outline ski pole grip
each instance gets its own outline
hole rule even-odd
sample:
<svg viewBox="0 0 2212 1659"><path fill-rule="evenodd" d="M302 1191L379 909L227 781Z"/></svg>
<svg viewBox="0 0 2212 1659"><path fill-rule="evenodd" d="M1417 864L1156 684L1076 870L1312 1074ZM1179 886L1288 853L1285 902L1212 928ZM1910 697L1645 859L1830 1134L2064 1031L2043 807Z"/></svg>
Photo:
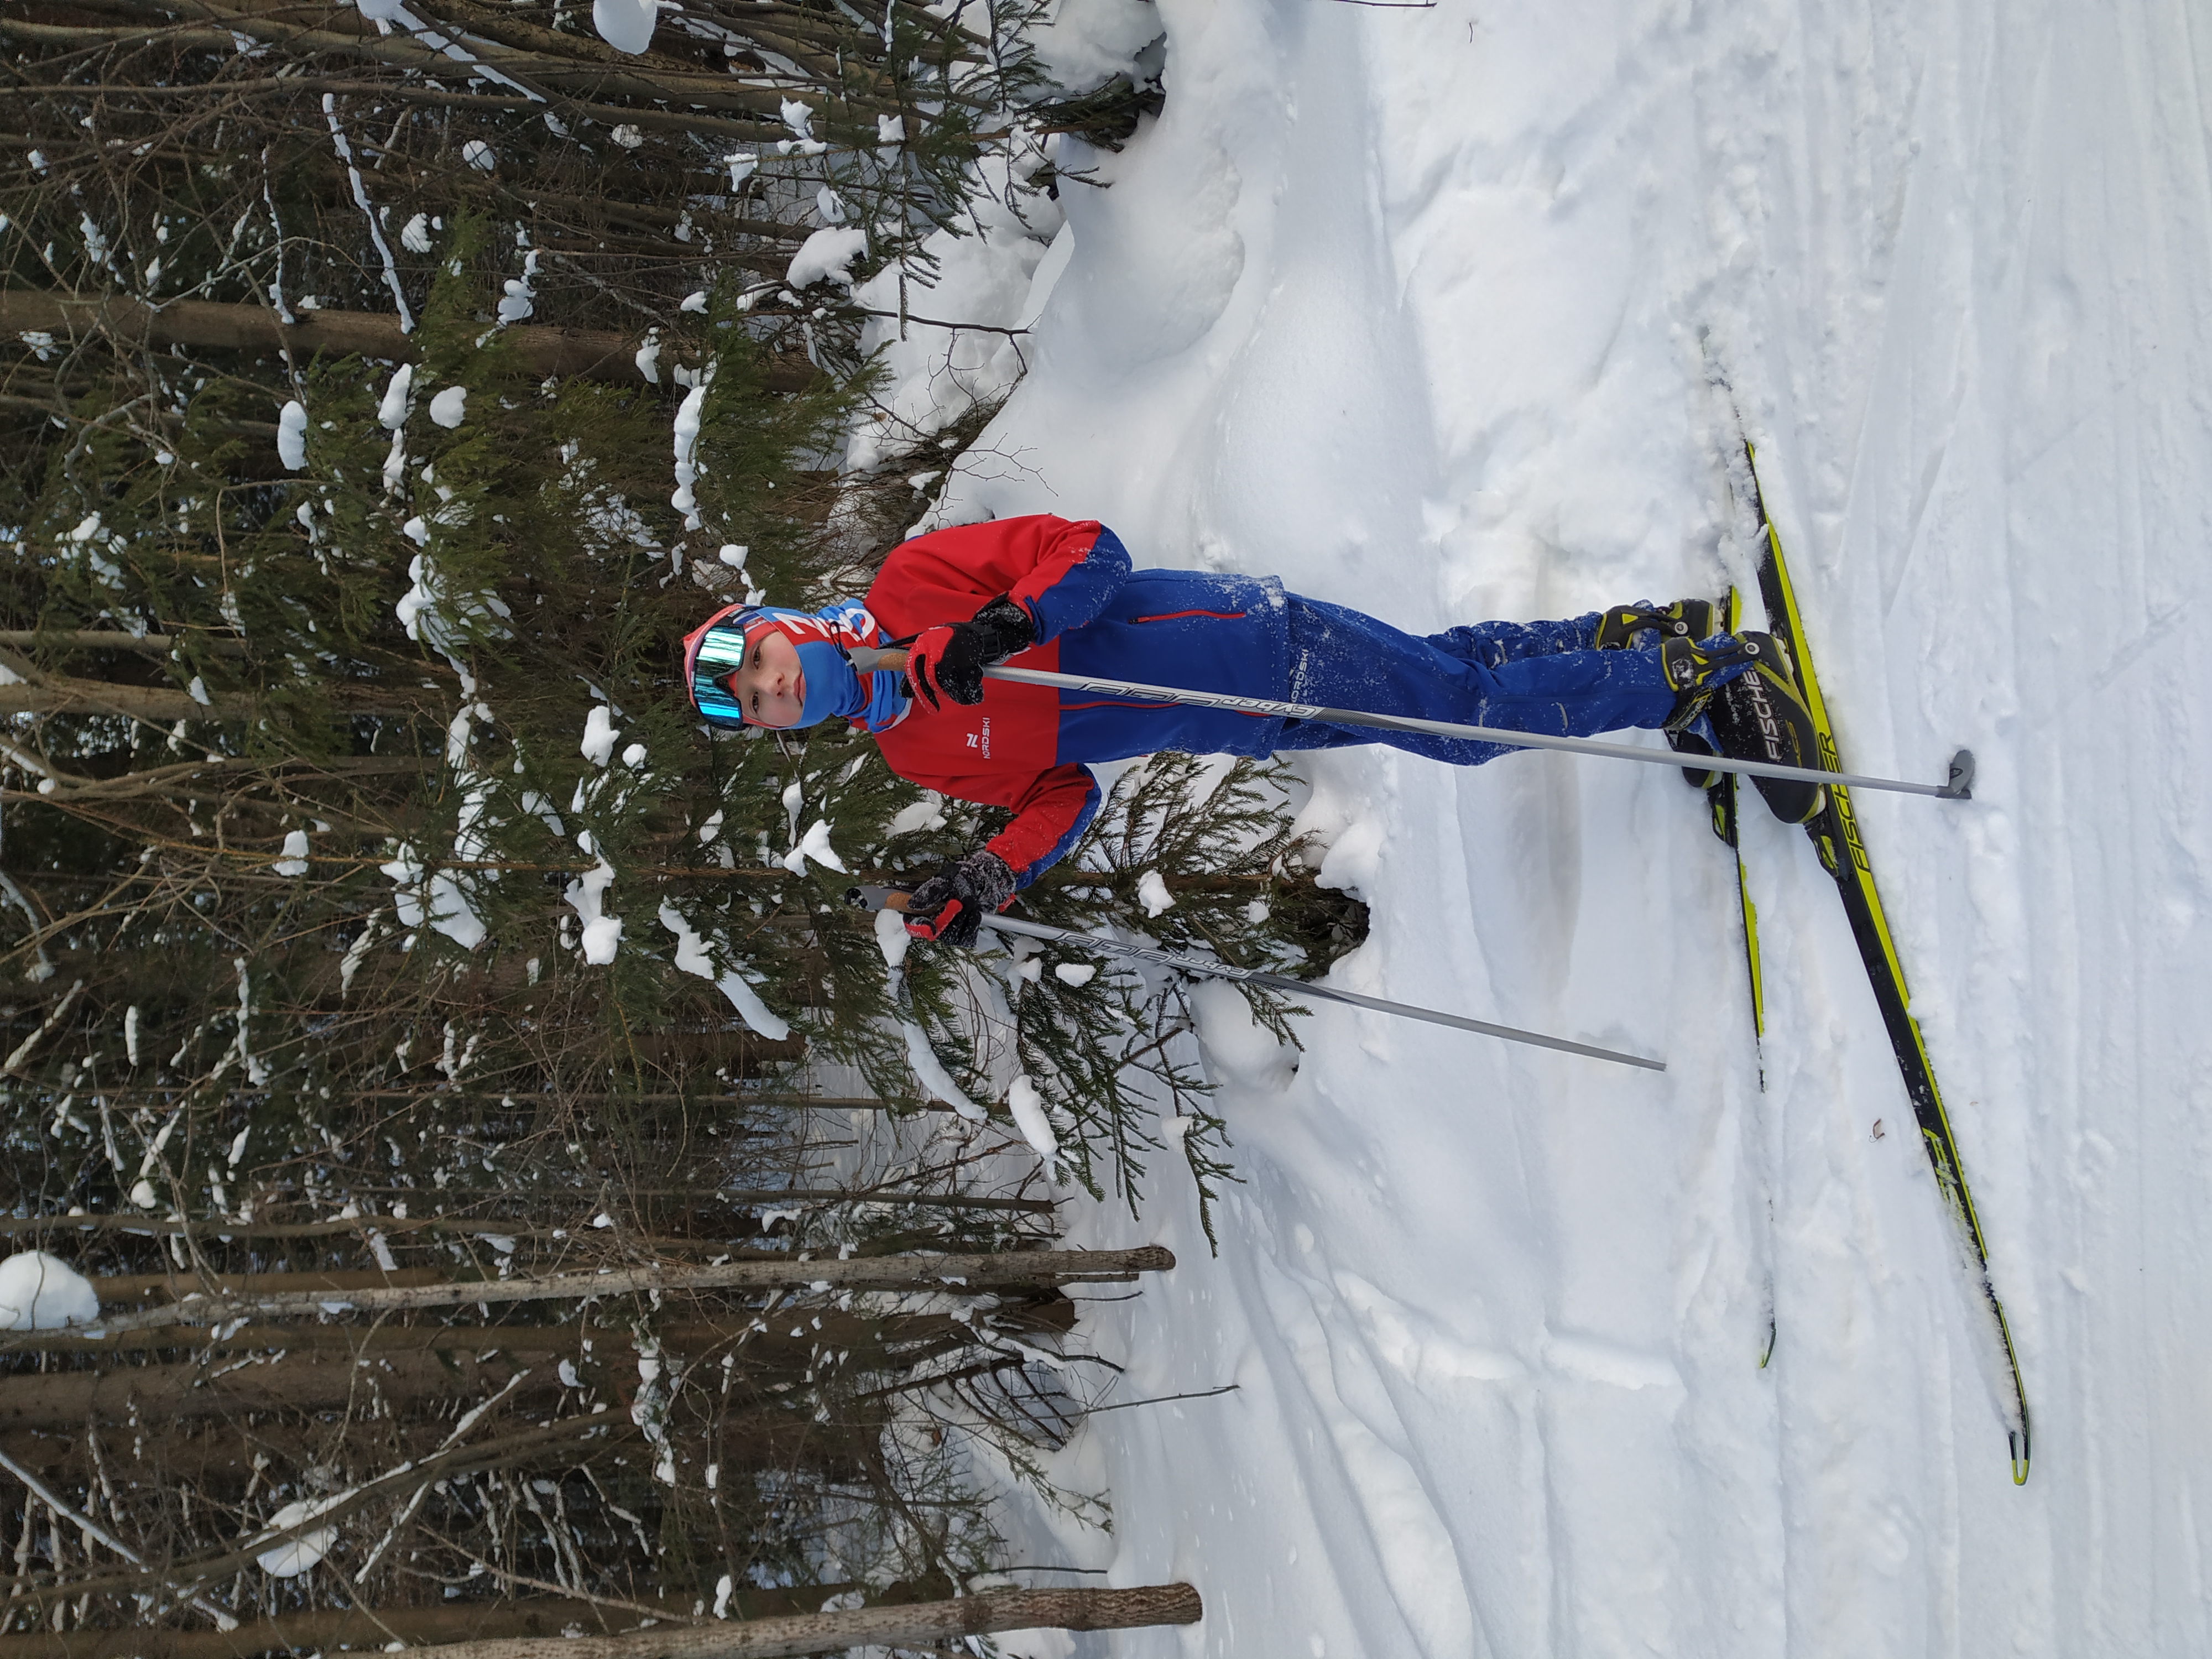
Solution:
<svg viewBox="0 0 2212 1659"><path fill-rule="evenodd" d="M903 672L908 665L908 655L907 650L857 646L849 649L848 657L856 672L866 673L882 671Z"/></svg>
<svg viewBox="0 0 2212 1659"><path fill-rule="evenodd" d="M879 910L885 909L904 914L909 908L910 894L906 890L890 887L867 885L852 887L847 890L846 900L851 907Z"/></svg>

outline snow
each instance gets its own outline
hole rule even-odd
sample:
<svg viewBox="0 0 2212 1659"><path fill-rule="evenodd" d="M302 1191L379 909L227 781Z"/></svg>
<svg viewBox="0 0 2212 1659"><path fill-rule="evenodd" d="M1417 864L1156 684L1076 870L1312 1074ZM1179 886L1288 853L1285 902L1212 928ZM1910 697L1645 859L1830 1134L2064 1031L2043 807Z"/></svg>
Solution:
<svg viewBox="0 0 2212 1659"><path fill-rule="evenodd" d="M388 430L397 432L404 423L407 416L414 370L412 363L402 363L393 371L380 404L378 416L379 422Z"/></svg>
<svg viewBox="0 0 2212 1659"><path fill-rule="evenodd" d="M975 1121L984 1121L988 1115L961 1090L930 1046L927 1034L914 1021L900 1022L908 1063L927 1095L952 1107L960 1116Z"/></svg>
<svg viewBox="0 0 2212 1659"><path fill-rule="evenodd" d="M363 216L380 258L384 279L399 319L400 332L411 333L415 324L392 252L384 235L382 220L371 201L337 112L335 94L325 93L322 106L337 155L346 167L355 203ZM313 308L311 296L301 301L302 309Z"/></svg>
<svg viewBox="0 0 2212 1659"><path fill-rule="evenodd" d="M1861 820L1975 1194L2037 1419L2034 1472L2014 1486L1946 1217L1832 887L1803 840L1751 808L1743 834L1770 1013L1762 1091L1728 860L1692 794L1663 769L1537 754L1461 772L1377 748L1306 757L1306 819L1333 839L1325 873L1370 903L1372 937L1334 972L1346 988L1663 1054L1663 1078L1316 1005L1295 1077L1255 1079L1208 1012L1199 1032L1245 1183L1224 1193L1210 1257L1185 1182L1157 1170L1144 1213L1076 1203L1076 1243L1167 1243L1180 1262L1132 1302L1085 1305L1083 1328L1130 1402L1237 1384L1235 1392L1098 1415L1047 1471L1114 1499L1111 1536L1030 1522L1014 1557L1108 1569L1114 1584L1189 1578L1207 1598L1203 1626L1101 1639L1112 1654L2178 1655L2212 1651L2203 1382L2212 1248L2212 781L2201 764L2212 708L2190 617L2203 613L2212 514L2212 196L2204 146L2212 39L2178 8L1921 4L1378 9L1164 0L1166 109L1115 155L1060 148L1107 190L1061 185L1068 249L1023 347L1030 372L979 447L1021 465L953 471L944 513L1097 515L1145 561L1256 571L1419 629L1713 590L1747 553L1722 482L1729 406L1703 386L1705 330L1751 431L1850 763L1929 778L1960 742L1981 761L1972 805L1865 797ZM950 270L924 314L982 318ZM969 250L993 306L1018 258ZM1761 1370L1770 1279L1779 1338Z"/></svg>
<svg viewBox="0 0 2212 1659"><path fill-rule="evenodd" d="M809 829L794 850L794 854L842 873L851 873L830 844L830 826L826 820L818 819Z"/></svg>
<svg viewBox="0 0 2212 1659"><path fill-rule="evenodd" d="M505 280L502 295L495 308L499 324L504 325L525 320L534 314L535 291L530 279L535 273L536 253L534 250L526 259L524 276Z"/></svg>
<svg viewBox="0 0 2212 1659"><path fill-rule="evenodd" d="M924 246L938 267L934 287L921 288L890 264L852 289L853 301L879 313L863 331L862 348L878 357L888 374L872 415L848 444L847 465L860 471L877 469L911 453L975 406L1001 398L1014 386L1028 362L1024 331L1035 322L1073 250L1063 210L1035 180L1055 149L1044 145L1023 149L1016 164L997 156L981 163L969 211L980 234L933 232ZM995 446L979 446L963 465L986 465L1000 453Z"/></svg>
<svg viewBox="0 0 2212 1659"><path fill-rule="evenodd" d="M900 969L914 941L911 934L908 933L902 913L886 908L876 912L873 923L873 933L887 967L894 970Z"/></svg>
<svg viewBox="0 0 2212 1659"><path fill-rule="evenodd" d="M678 488L671 495L671 506L685 515L685 527L690 530L700 529L704 522L697 512L694 488L700 473L694 459L703 419L703 409L708 386L704 380L688 392L679 406L672 428L674 472Z"/></svg>
<svg viewBox="0 0 2212 1659"><path fill-rule="evenodd" d="M308 857L309 843L306 830L295 829L287 831L281 856L270 866L273 874L290 878L304 877L309 867Z"/></svg>
<svg viewBox="0 0 2212 1659"><path fill-rule="evenodd" d="M1135 64L1139 52L1161 36L1163 15L1149 0L1060 0L1041 25L1030 32L1032 43L1056 82L1073 91L1086 91L1102 85L1117 74L1143 78Z"/></svg>
<svg viewBox="0 0 2212 1659"><path fill-rule="evenodd" d="M613 726L611 708L601 702L593 706L588 713L584 733L580 744L580 753L602 769L609 764L620 733Z"/></svg>
<svg viewBox="0 0 2212 1659"><path fill-rule="evenodd" d="M673 963L680 971L712 981L751 1031L772 1040L781 1041L790 1036L789 1024L769 1010L751 985L735 970L721 969L702 936L670 902L662 901L658 919L678 940Z"/></svg>
<svg viewBox="0 0 2212 1659"><path fill-rule="evenodd" d="M592 21L594 28L607 44L627 54L641 54L648 50L657 19L656 0L592 0Z"/></svg>
<svg viewBox="0 0 2212 1659"><path fill-rule="evenodd" d="M429 416L437 426L449 429L459 428L465 418L467 388L459 385L443 388L431 398L428 407Z"/></svg>
<svg viewBox="0 0 2212 1659"><path fill-rule="evenodd" d="M1009 1086L1006 1102L1010 1113L1023 1137L1056 1180L1058 1176L1059 1143L1040 1092L1026 1073L1017 1077Z"/></svg>
<svg viewBox="0 0 2212 1659"><path fill-rule="evenodd" d="M40 1250L21 1251L0 1261L0 1329L18 1330L45 1329L91 1322L99 1319L99 1299L90 1282L66 1263Z"/></svg>
<svg viewBox="0 0 2212 1659"><path fill-rule="evenodd" d="M453 874L442 869L429 872L426 881L424 867L411 844L401 843L394 858L379 866L380 872L395 883L394 908L401 926L410 931L426 924L466 950L473 950L489 936L489 927L475 912L467 892ZM350 950L342 967L342 991L359 963ZM364 951L373 925L355 947Z"/></svg>
<svg viewBox="0 0 2212 1659"><path fill-rule="evenodd" d="M866 254L867 245L866 233L860 228L828 228L812 232L790 260L786 280L793 289L802 289L827 277L849 288L854 280L849 270L852 262Z"/></svg>
<svg viewBox="0 0 2212 1659"><path fill-rule="evenodd" d="M1176 900L1166 886L1164 879L1157 870L1146 870L1139 877L1136 897L1144 908L1148 918L1158 916L1175 904Z"/></svg>
<svg viewBox="0 0 2212 1659"><path fill-rule="evenodd" d="M335 1528L314 1528L257 1554L258 1564L272 1577L285 1578L300 1576L319 1565L337 1543L338 1534ZM287 1504L270 1516L263 1534L282 1531L313 1519L352 1495L350 1492L319 1500L295 1500Z"/></svg>
<svg viewBox="0 0 2212 1659"><path fill-rule="evenodd" d="M1188 995L1210 1076L1255 1093L1273 1092L1287 1086L1297 1068L1297 1057L1253 1018L1249 1001L1231 984L1220 981L1202 981L1190 986Z"/></svg>
<svg viewBox="0 0 2212 1659"><path fill-rule="evenodd" d="M586 963L604 966L614 962L623 927L619 918L604 913L604 895L617 876L611 863L594 850L588 830L579 835L588 855L595 858L594 866L565 884L564 900L574 910L581 924L580 946Z"/></svg>
<svg viewBox="0 0 2212 1659"><path fill-rule="evenodd" d="M281 410L278 425L277 442L280 461L289 471L303 471L307 464L305 446L307 419L304 405L295 399L288 401Z"/></svg>

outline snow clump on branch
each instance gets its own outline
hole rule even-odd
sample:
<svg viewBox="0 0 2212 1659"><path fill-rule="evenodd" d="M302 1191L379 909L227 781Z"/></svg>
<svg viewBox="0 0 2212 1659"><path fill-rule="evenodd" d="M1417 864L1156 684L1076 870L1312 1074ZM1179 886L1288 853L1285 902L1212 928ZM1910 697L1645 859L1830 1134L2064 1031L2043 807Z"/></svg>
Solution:
<svg viewBox="0 0 2212 1659"><path fill-rule="evenodd" d="M302 404L296 399L287 402L281 411L278 425L277 442L280 461L289 471L303 471L307 465L306 453L307 413Z"/></svg>
<svg viewBox="0 0 2212 1659"><path fill-rule="evenodd" d="M90 1282L66 1263L42 1251L30 1249L0 1261L0 1328L16 1330L49 1329L95 1322L100 1315L98 1297Z"/></svg>
<svg viewBox="0 0 2212 1659"><path fill-rule="evenodd" d="M801 289L828 277L849 289L854 283L849 267L866 252L867 239L865 230L850 227L824 228L812 232L791 260L787 275L787 284L794 289Z"/></svg>
<svg viewBox="0 0 2212 1659"><path fill-rule="evenodd" d="M790 1025L766 1006L751 985L733 970L722 969L702 935L671 902L664 899L658 912L660 921L678 939L673 965L682 972L710 981L731 1004L748 1028L763 1037L781 1041L790 1036Z"/></svg>
<svg viewBox="0 0 2212 1659"><path fill-rule="evenodd" d="M641 55L649 49L657 21L658 8L654 0L593 0L592 20L594 29L608 45L626 54Z"/></svg>

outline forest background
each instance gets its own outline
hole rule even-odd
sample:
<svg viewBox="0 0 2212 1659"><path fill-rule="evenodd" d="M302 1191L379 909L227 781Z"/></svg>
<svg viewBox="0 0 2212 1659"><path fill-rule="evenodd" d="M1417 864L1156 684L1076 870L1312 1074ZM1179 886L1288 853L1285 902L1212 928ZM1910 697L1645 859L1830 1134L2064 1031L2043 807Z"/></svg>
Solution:
<svg viewBox="0 0 2212 1659"><path fill-rule="evenodd" d="M915 953L840 901L857 875L911 882L991 832L989 815L906 786L849 732L717 739L688 714L677 645L713 605L751 595L807 605L861 588L1020 373L1019 327L963 322L944 272L996 238L1033 268L1089 155L1126 137L1161 98L1140 18L1116 72L1051 70L1023 5L648 4L74 0L6 8L0 206L0 1119L9 1139L0 1286L0 1552L12 1552L0 1655L225 1654L566 1634L623 1651L749 1627L768 1652L948 1641L961 1632L1195 1618L1188 1587L1098 1591L1005 1560L989 1500L1105 1396L1067 1287L1167 1266L1165 1253L1056 1250L1055 1207L1076 1193L1136 1206L1159 1154L1187 1165L1201 1204L1231 1176L1182 984L1094 952ZM1314 887L1273 769L1166 758L1124 773L1085 846L1025 899L1038 919L1313 974L1358 937L1358 908ZM884 362L921 337L931 372L893 384ZM1291 1041L1287 1006L1255 994L1253 1019ZM1103 1526L1103 1493L1052 1495Z"/></svg>

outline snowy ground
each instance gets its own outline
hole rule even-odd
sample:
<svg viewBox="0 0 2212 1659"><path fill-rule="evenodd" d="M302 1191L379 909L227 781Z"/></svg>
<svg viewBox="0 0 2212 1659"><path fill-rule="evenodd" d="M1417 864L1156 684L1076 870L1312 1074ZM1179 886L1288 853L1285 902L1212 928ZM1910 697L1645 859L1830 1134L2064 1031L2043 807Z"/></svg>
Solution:
<svg viewBox="0 0 2212 1659"><path fill-rule="evenodd" d="M1710 329L1760 453L1850 763L1929 779L1960 742L1981 757L1972 806L1863 797L1861 811L2019 1342L2037 1429L2033 1477L2015 1490L1941 1206L1839 911L1802 838L1760 817L1747 835L1773 1024L1761 1094L1725 857L1673 773L1534 754L1462 773L1377 750L1322 759L1313 811L1337 836L1330 872L1372 902L1373 939L1337 971L1350 987L1665 1055L1663 1079L1323 1007L1294 1081L1225 1091L1244 1175L1210 1261L1182 1184L1167 1178L1145 1220L1088 1212L1079 1237L1169 1242L1182 1265L1090 1327L1133 1399L1237 1382L1237 1393L1096 1417L1066 1467L1111 1486L1117 1535L1058 1544L1126 1583L1189 1578L1207 1600L1202 1627L1085 1639L1084 1650L1133 1655L2176 1655L2211 1653L2212 1440L2212 829L2203 628L2212 590L2212 25L2182 0L1563 4L1391 10L1307 0L1165 0L1167 112L1078 189L1022 386L995 434L1021 465L951 486L956 511L1101 516L1147 562L1257 570L1420 629L1709 588L1736 551L1717 465L1728 418L1701 387L1698 331ZM1780 1322L1772 1367L1756 1366L1770 1271Z"/></svg>

